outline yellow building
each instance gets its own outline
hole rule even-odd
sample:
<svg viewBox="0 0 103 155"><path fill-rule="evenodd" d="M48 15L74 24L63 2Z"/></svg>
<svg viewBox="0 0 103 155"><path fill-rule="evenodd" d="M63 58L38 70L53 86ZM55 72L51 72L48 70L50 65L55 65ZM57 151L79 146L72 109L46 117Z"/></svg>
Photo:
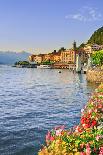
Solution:
<svg viewBox="0 0 103 155"><path fill-rule="evenodd" d="M61 52L60 52L53 54L53 61L56 62L61 62Z"/></svg>
<svg viewBox="0 0 103 155"><path fill-rule="evenodd" d="M35 61L38 63L40 63L44 61L45 54L38 54L40 55L36 55Z"/></svg>
<svg viewBox="0 0 103 155"><path fill-rule="evenodd" d="M44 61L44 56L46 55L42 54L38 54L40 55L33 55L29 56L29 61L33 62L40 63L43 61Z"/></svg>
<svg viewBox="0 0 103 155"><path fill-rule="evenodd" d="M85 45L84 49L87 54L91 54L93 50L92 49L91 45Z"/></svg>
<svg viewBox="0 0 103 155"><path fill-rule="evenodd" d="M75 63L76 55L76 51L75 51L71 49L69 50L61 51L61 62L71 64Z"/></svg>
<svg viewBox="0 0 103 155"><path fill-rule="evenodd" d="M36 55L32 55L31 56L30 55L28 59L30 60L28 61L34 62L35 60Z"/></svg>
<svg viewBox="0 0 103 155"><path fill-rule="evenodd" d="M44 61L51 61L52 56L51 53L49 54L45 54L44 57Z"/></svg>

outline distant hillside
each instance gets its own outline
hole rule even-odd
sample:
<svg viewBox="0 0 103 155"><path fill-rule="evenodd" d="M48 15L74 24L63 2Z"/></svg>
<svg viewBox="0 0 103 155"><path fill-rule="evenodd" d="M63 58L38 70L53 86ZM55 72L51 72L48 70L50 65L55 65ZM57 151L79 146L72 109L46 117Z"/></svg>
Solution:
<svg viewBox="0 0 103 155"><path fill-rule="evenodd" d="M24 52L19 52L21 53L17 52L19 53L13 52L9 51L11 52L4 52L0 51L0 64L13 64L17 61L23 61L27 60L29 55L30 55L30 53Z"/></svg>
<svg viewBox="0 0 103 155"><path fill-rule="evenodd" d="M100 28L94 32L90 38L87 43L93 44L94 43L101 45L103 45L103 27Z"/></svg>

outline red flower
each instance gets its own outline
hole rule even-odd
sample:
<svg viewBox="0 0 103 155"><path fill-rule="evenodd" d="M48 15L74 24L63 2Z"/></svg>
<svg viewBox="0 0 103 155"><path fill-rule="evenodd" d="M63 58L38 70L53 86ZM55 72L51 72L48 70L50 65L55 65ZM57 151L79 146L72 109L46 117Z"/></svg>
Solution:
<svg viewBox="0 0 103 155"><path fill-rule="evenodd" d="M93 120L91 124L91 127L93 127L97 125L97 121L95 120Z"/></svg>
<svg viewBox="0 0 103 155"><path fill-rule="evenodd" d="M83 124L83 128L85 129L90 128L90 124Z"/></svg>
<svg viewBox="0 0 103 155"><path fill-rule="evenodd" d="M54 141L55 139L52 135L50 138L50 141Z"/></svg>
<svg viewBox="0 0 103 155"><path fill-rule="evenodd" d="M80 152L80 155L86 155L86 153L84 152Z"/></svg>

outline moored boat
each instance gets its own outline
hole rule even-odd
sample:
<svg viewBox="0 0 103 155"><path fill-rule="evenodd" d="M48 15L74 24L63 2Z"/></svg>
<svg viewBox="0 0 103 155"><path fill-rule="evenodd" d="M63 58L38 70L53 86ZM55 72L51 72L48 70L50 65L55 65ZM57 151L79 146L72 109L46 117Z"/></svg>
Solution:
<svg viewBox="0 0 103 155"><path fill-rule="evenodd" d="M46 69L51 69L51 66L49 65L39 65L41 66L37 66L37 68Z"/></svg>

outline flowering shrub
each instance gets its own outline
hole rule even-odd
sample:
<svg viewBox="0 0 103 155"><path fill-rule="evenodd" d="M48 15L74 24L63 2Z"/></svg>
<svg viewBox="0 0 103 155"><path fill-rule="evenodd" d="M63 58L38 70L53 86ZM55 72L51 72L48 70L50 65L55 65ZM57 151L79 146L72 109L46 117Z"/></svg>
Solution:
<svg viewBox="0 0 103 155"><path fill-rule="evenodd" d="M44 146L42 150L39 151L38 155L103 155L103 84L96 89L96 90L89 101L88 102L84 109L81 110L81 116L80 123L75 127L71 129L67 130L66 131L64 126L60 126L55 128L47 133L46 138L46 140L47 146Z"/></svg>

